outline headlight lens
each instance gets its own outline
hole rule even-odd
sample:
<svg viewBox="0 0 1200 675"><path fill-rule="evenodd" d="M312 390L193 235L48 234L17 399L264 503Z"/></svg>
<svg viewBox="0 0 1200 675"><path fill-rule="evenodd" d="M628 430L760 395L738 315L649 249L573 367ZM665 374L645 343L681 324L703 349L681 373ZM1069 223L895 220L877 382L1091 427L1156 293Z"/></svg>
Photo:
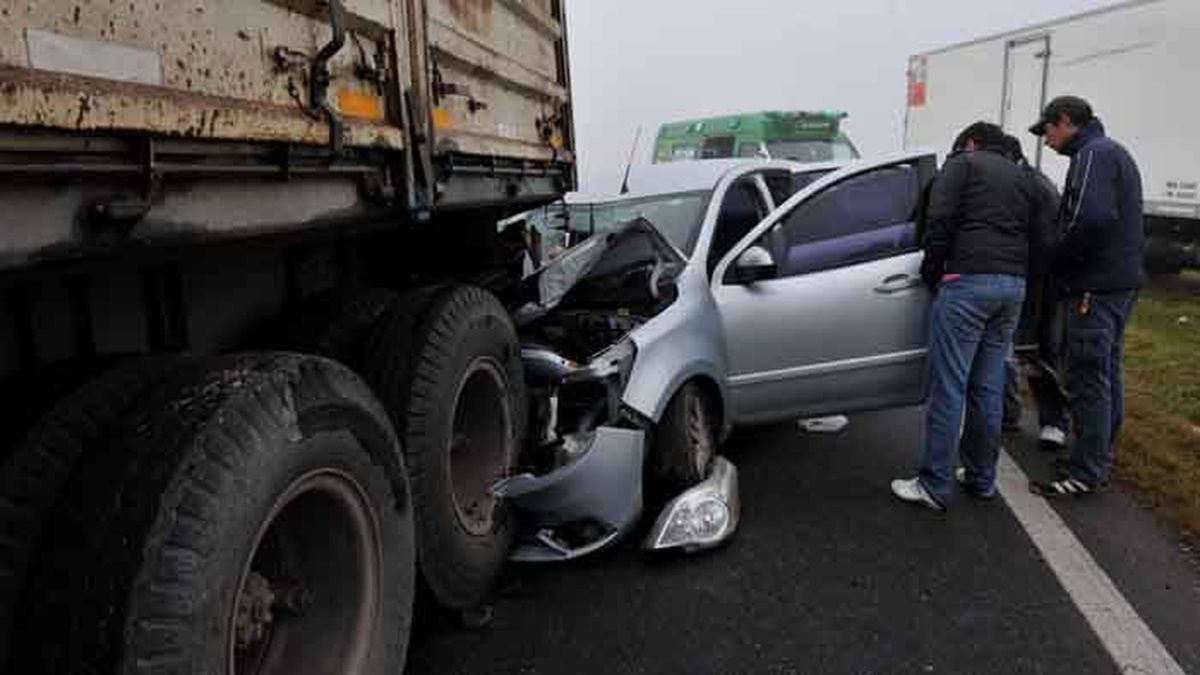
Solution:
<svg viewBox="0 0 1200 675"><path fill-rule="evenodd" d="M740 506L736 467L724 457L718 456L714 459L708 478L675 498L663 511L657 519L643 545L647 550L660 550L674 548L692 551L714 547L733 535L738 525Z"/></svg>
<svg viewBox="0 0 1200 675"><path fill-rule="evenodd" d="M686 494L675 502L660 536L655 543L654 548L669 548L687 545L696 545L701 546L718 542L724 537L731 523L730 509L715 491Z"/></svg>

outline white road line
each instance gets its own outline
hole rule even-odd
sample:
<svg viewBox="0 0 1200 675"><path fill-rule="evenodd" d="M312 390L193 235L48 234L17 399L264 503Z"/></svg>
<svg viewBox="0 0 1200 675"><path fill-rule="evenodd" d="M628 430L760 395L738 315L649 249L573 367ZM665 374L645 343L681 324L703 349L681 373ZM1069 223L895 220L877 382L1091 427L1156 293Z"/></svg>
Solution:
<svg viewBox="0 0 1200 675"><path fill-rule="evenodd" d="M1153 675L1184 675L1184 671L1111 580L1045 499L1029 492L1027 477L1006 452L1001 452L997 475L998 487L1005 501L1119 668L1119 672Z"/></svg>

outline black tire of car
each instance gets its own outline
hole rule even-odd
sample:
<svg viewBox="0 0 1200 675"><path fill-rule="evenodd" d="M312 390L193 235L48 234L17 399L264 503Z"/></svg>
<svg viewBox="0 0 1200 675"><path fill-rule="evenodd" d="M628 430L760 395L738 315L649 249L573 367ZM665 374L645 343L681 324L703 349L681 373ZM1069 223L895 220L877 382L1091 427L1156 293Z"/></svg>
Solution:
<svg viewBox="0 0 1200 675"><path fill-rule="evenodd" d="M95 373L108 359L74 362L53 368L44 375L42 387L28 397L34 403L24 402L31 412L36 404L43 414L28 425L22 438L16 440L0 469L0 551L0 667L8 662L12 633L21 597L47 521L72 471L83 453L100 441L144 391L169 374L183 359L170 357L131 360L88 379L85 373ZM59 392L59 401L43 401L40 395L50 391Z"/></svg>
<svg viewBox="0 0 1200 675"><path fill-rule="evenodd" d="M701 385L693 381L685 384L671 399L654 433L652 446L650 483L651 501L661 502L697 484L706 478L712 461L716 453L716 422L712 401Z"/></svg>
<svg viewBox="0 0 1200 675"><path fill-rule="evenodd" d="M319 355L348 363L359 353L362 340L369 334L370 330L396 300L397 294L389 289L375 288L352 289L336 288L312 294L291 305L251 342L256 347L286 350Z"/></svg>
<svg viewBox="0 0 1200 675"><path fill-rule="evenodd" d="M436 604L452 610L470 609L484 603L497 581L513 541L514 525L510 506L490 498L490 486L513 470L524 434L525 393L519 343L508 313L492 295L476 287L461 286L419 290L400 299L378 326L361 359L367 377L392 414L402 442L410 474L416 518L419 579Z"/></svg>
<svg viewBox="0 0 1200 675"><path fill-rule="evenodd" d="M413 597L414 555L411 510L401 455L385 411L362 381L349 370L329 360L292 354L257 354L205 359L181 370L146 395L98 452L90 453L71 482L64 508L57 509L45 558L27 594L23 655L13 672L90 674L275 673L305 672L390 674L403 672Z"/></svg>

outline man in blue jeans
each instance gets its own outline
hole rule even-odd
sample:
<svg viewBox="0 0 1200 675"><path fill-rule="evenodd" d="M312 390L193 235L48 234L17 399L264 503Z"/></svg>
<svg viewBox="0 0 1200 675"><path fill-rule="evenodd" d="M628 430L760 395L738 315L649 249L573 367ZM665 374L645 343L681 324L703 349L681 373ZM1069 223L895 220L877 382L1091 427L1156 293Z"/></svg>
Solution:
<svg viewBox="0 0 1200 675"><path fill-rule="evenodd" d="M891 489L899 499L937 510L946 508L956 478L967 493L986 499L995 494L995 471L999 450L1006 360L1025 295L1025 280L1032 258L1042 256L1052 215L1041 213L1038 187L1031 173L1004 155L1003 132L997 125L980 122L966 128L954 145L964 151L952 153L931 186L925 220L923 278L937 290L932 312L930 355L931 380L925 420L924 445L917 477L892 481ZM954 470L959 457L963 468Z"/></svg>
<svg viewBox="0 0 1200 675"><path fill-rule="evenodd" d="M1043 137L1048 146L1071 159L1059 216L1066 232L1055 253L1053 267L1062 287L1067 313L1067 358L1066 383L1075 431L1068 467L1052 480L1031 482L1031 489L1048 497L1089 494L1107 483L1114 459L1114 444L1124 416L1122 379L1124 331L1143 280L1144 231L1141 176L1134 160L1122 146L1107 137L1103 126L1086 101L1070 95L1051 100L1030 132Z"/></svg>

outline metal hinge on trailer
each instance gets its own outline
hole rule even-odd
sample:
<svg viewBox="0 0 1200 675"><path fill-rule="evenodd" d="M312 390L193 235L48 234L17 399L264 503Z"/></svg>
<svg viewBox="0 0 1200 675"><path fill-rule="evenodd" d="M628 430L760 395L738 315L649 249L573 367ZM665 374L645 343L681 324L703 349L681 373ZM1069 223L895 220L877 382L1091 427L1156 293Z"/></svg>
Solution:
<svg viewBox="0 0 1200 675"><path fill-rule="evenodd" d="M320 48L315 56L310 59L307 54L284 46L277 46L273 54L278 69L288 71L309 66L307 106L301 105L306 114L315 119L323 117L329 122L329 143L333 157L339 156L343 148L344 120L329 96L329 90L332 79L328 63L344 48L347 38L344 6L342 0L326 0L332 35L330 41ZM290 94L300 103L300 96L293 83L289 83Z"/></svg>

